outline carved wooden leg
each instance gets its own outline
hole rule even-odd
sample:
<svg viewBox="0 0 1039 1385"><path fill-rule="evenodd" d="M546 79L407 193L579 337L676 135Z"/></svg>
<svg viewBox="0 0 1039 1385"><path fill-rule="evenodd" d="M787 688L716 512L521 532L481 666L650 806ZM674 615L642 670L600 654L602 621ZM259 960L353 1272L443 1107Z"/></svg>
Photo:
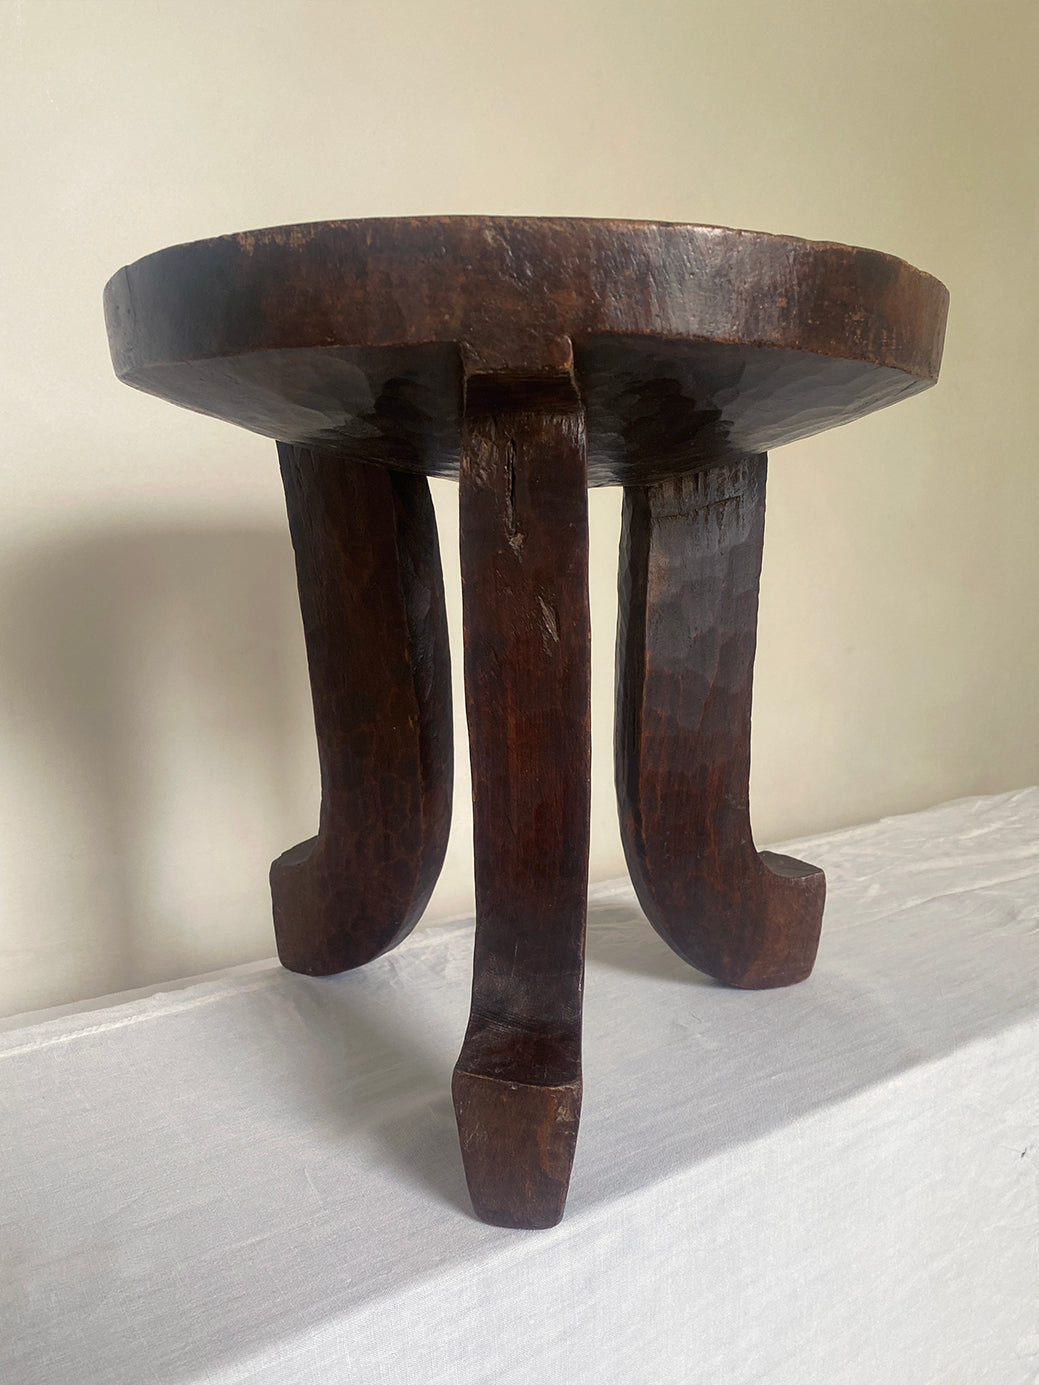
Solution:
<svg viewBox="0 0 1039 1385"><path fill-rule="evenodd" d="M647 918L675 951L697 968L732 985L751 988L783 986L807 978L815 961L826 886L821 870L786 856L754 850L749 813L751 694L763 532L767 459L760 455L651 486L626 488L621 546L617 658L616 777L622 836L632 880Z"/></svg>
<svg viewBox="0 0 1039 1385"><path fill-rule="evenodd" d="M331 452L278 444L296 564L315 715L322 790L319 834L279 856L270 872L279 959L288 969L312 975L330 974L364 964L399 943L418 921L438 876L448 837L453 772L449 659L442 576L434 515L426 479L347 461Z"/></svg>
<svg viewBox="0 0 1039 1385"><path fill-rule="evenodd" d="M460 503L466 693L473 785L477 917L471 1018L454 1076L453 1093L466 1175L476 1213L497 1225L534 1228L554 1225L562 1216L576 1142L581 1100L580 1044L590 799L588 547L584 416L577 407L525 407L515 400L467 415L460 480Z"/></svg>

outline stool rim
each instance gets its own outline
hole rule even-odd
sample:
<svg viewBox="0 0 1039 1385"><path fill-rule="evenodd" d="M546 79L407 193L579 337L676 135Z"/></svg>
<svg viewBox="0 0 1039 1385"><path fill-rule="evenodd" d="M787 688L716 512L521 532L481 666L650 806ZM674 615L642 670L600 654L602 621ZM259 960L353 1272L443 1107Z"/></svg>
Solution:
<svg viewBox="0 0 1039 1385"><path fill-rule="evenodd" d="M503 330L554 336L627 335L785 348L894 368L919 381L938 379L949 293L939 280L893 255L839 242L695 223L609 218L431 215L315 221L236 232L166 247L119 269L105 288L105 310L115 372L129 384L150 367L286 348L387 346L467 341L482 331L500 341Z"/></svg>

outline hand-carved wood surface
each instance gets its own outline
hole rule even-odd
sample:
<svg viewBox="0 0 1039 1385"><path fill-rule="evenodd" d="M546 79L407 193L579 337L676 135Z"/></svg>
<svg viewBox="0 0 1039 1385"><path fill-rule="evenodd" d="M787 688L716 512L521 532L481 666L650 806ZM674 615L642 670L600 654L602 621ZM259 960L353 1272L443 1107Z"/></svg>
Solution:
<svg viewBox="0 0 1039 1385"><path fill-rule="evenodd" d="M320 833L276 860L271 876L279 954L287 967L314 974L361 965L404 938L424 906L443 860L450 804L450 697L443 594L433 515L424 474L459 476L466 698L473 780L477 917L471 1016L452 1084L465 1170L477 1214L503 1226L548 1227L563 1215L581 1105L581 1017L589 814L588 484L623 483L615 776L625 851L638 895L653 926L690 963L737 987L786 986L809 974L818 943L825 884L816 867L753 848L748 799L751 694L768 448L856 418L935 383L949 297L940 282L877 251L720 228L635 222L465 217L333 222L244 233L158 252L117 273L104 302L116 372L131 385L278 439L307 641L322 778Z"/></svg>
<svg viewBox="0 0 1039 1385"><path fill-rule="evenodd" d="M658 223L525 218L433 217L330 222L250 232L164 249L118 272L106 288L105 308L117 374L131 385L285 442L336 447L344 456L437 475L458 475L462 411L461 342L482 355L488 372L517 371L552 339L571 339L587 420L590 483L652 481L712 460L756 454L869 412L935 382L942 348L948 294L939 282L896 258L870 250L723 228Z"/></svg>
<svg viewBox="0 0 1039 1385"><path fill-rule="evenodd" d="M443 584L434 513L426 479L346 461L335 454L282 444L279 449L309 662L321 775L322 797L319 835L285 852L270 869L278 954L288 968L311 975L332 974L368 962L406 937L420 917L440 873L450 826L453 767L450 667Z"/></svg>
<svg viewBox="0 0 1039 1385"><path fill-rule="evenodd" d="M460 491L466 698L472 770L477 918L471 1017L453 1083L464 1161L475 1208L485 1219L509 1226L553 1225L563 1214L582 1101L580 1050L590 807L590 644L584 418L575 398L567 408L518 406L507 391L485 394L470 410L465 436Z"/></svg>
<svg viewBox="0 0 1039 1385"><path fill-rule="evenodd" d="M766 460L762 455L625 492L621 543L617 648L616 781L622 838L631 877L643 909L658 932L691 964L728 984L757 988L793 984L810 974L818 945L825 891L823 872L788 857L754 850L749 813L751 694L764 521Z"/></svg>

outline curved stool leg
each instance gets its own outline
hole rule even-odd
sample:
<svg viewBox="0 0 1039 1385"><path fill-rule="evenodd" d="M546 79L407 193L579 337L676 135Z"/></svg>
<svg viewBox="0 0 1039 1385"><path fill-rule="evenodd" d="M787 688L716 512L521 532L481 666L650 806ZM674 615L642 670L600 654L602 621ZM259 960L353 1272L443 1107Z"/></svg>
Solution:
<svg viewBox="0 0 1039 1385"><path fill-rule="evenodd" d="M278 955L286 968L313 976L360 966L399 943L417 923L441 869L449 831L453 766L449 656L442 576L434 513L426 479L347 461L332 452L278 444L295 558L314 707L322 790L319 834L278 857L270 872Z"/></svg>
<svg viewBox="0 0 1039 1385"><path fill-rule="evenodd" d="M649 486L625 488L621 549L617 655L616 780L622 837L632 882L650 922L676 952L698 969L737 987L762 988L793 984L810 974L818 944L826 887L821 870L788 857L754 850L749 813L751 696L763 530L767 459L762 455Z"/></svg>
<svg viewBox="0 0 1039 1385"><path fill-rule="evenodd" d="M581 1103L580 1047L590 800L588 545L584 418L579 408L482 397L486 408L467 412L460 479L460 505L466 690L473 786L477 918L471 1017L452 1084L467 1182L477 1215L493 1224L531 1228L552 1226L562 1217L576 1141Z"/></svg>

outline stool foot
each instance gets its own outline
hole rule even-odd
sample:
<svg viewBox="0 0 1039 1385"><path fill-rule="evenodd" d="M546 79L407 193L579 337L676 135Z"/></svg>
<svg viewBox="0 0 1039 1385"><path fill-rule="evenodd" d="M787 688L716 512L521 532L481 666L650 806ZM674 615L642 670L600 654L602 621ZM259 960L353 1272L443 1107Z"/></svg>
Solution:
<svg viewBox="0 0 1039 1385"><path fill-rule="evenodd" d="M544 1229L556 1225L563 1216L577 1139L581 1104L581 1078L555 1086L533 1085L455 1070L452 1088L466 1178L474 1210L480 1219L493 1225L523 1229Z"/></svg>
<svg viewBox="0 0 1039 1385"><path fill-rule="evenodd" d="M623 843L633 884L648 920L677 953L697 968L736 987L759 988L789 985L809 976L817 951L825 894L824 874L814 866L754 848L749 813L751 695L764 517L767 458L756 456L650 486L626 488L621 546L617 657L616 782Z"/></svg>
<svg viewBox="0 0 1039 1385"><path fill-rule="evenodd" d="M590 640L587 581L588 539L584 416L564 379L498 382L485 376L467 390L460 491L466 698L472 766L477 917L471 1018L452 1084L462 1152L474 1207L479 1217L499 1225L534 1228L551 1226L562 1216L577 1135L581 1094L580 1041L588 858L590 741Z"/></svg>
<svg viewBox="0 0 1039 1385"><path fill-rule="evenodd" d="M296 564L314 707L322 790L319 834L281 855L270 868L277 950L284 967L310 975L330 974L364 964L399 943L415 927L440 872L447 841L451 810L452 742L449 660L442 576L434 515L426 479L349 461L332 452L278 444Z"/></svg>

